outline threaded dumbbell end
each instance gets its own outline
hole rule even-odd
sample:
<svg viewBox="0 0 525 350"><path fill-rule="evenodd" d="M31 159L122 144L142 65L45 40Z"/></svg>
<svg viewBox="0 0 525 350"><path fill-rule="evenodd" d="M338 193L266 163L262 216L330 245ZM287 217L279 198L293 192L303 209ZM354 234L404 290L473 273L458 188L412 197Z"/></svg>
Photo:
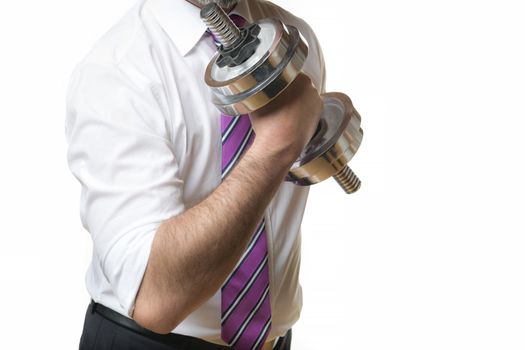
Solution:
<svg viewBox="0 0 525 350"><path fill-rule="evenodd" d="M240 30L237 27L220 6L215 3L210 3L202 8L200 14L201 18L206 24L209 29L219 42L226 48L231 47L241 36Z"/></svg>
<svg viewBox="0 0 525 350"><path fill-rule="evenodd" d="M355 193L359 189L361 185L361 181L351 169L347 165L343 169L333 176L339 185L344 189L347 194Z"/></svg>

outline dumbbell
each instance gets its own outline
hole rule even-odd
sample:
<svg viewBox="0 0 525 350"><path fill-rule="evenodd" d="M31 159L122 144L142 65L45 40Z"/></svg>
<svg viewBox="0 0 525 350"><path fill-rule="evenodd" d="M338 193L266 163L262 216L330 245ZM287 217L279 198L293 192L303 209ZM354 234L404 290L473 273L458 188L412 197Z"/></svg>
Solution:
<svg viewBox="0 0 525 350"><path fill-rule="evenodd" d="M200 16L218 42L219 49L206 68L204 80L211 90L212 102L223 114L233 116L246 115L265 106L285 90L301 71L308 53L308 46L297 29L274 18L263 19L253 23L246 23L242 28L238 28L223 10L215 2L201 8ZM362 140L361 117L353 106L349 97L341 93L334 92L321 95L323 102L323 111L315 134L290 169L286 180L302 186L307 186L318 183L332 176L347 193L355 192L360 188L361 182L347 164L357 152Z"/></svg>

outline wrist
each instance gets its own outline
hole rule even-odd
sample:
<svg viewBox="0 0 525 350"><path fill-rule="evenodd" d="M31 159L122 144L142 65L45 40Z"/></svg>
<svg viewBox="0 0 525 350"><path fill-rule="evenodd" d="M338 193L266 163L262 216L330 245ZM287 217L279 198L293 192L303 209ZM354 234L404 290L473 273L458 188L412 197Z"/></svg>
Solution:
<svg viewBox="0 0 525 350"><path fill-rule="evenodd" d="M270 176L278 176L282 174L283 178L291 167L297 157L294 151L290 147L286 148L277 148L262 142L258 142L256 138L253 144L247 152L247 156L250 157L265 168L274 173Z"/></svg>

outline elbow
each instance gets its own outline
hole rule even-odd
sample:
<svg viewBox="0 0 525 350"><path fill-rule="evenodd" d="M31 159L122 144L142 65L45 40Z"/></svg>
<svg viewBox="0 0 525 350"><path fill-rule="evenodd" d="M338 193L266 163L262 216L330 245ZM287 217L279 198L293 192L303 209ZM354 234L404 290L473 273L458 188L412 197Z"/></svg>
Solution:
<svg viewBox="0 0 525 350"><path fill-rule="evenodd" d="M147 299L139 295L136 300L135 306L132 316L133 320L141 326L155 333L162 334L167 334L174 330L181 321L178 317L173 317L178 313L169 311L176 311L161 306L159 302Z"/></svg>
<svg viewBox="0 0 525 350"><path fill-rule="evenodd" d="M158 334L169 334L172 329L167 323L157 320L150 315L143 314L135 315L135 312L133 318L137 324L146 329Z"/></svg>

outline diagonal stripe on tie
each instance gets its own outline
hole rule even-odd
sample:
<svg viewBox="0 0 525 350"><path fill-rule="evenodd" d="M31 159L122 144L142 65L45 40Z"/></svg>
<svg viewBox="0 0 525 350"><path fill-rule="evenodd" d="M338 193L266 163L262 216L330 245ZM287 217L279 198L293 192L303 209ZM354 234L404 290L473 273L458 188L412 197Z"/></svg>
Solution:
<svg viewBox="0 0 525 350"><path fill-rule="evenodd" d="M264 223L264 219L260 224L254 235L253 235L249 244L239 261L228 278L224 284L225 285L227 285L230 281L238 272L240 268L244 263L252 250L264 231L265 227Z"/></svg>
<svg viewBox="0 0 525 350"><path fill-rule="evenodd" d="M222 174L222 178L225 178L229 173L235 164L240 158L243 153L249 146L253 140L253 130L248 116L241 116L226 122L221 122L222 125L227 124L226 128L223 128L222 147L222 160L221 164ZM230 119L232 118L222 115L221 118L226 118Z"/></svg>
<svg viewBox="0 0 525 350"><path fill-rule="evenodd" d="M234 336L230 343L234 349L251 349L258 337L264 332L269 315L264 311L270 307L269 288L267 288L258 301L258 302L241 326L241 327Z"/></svg>
<svg viewBox="0 0 525 350"><path fill-rule="evenodd" d="M271 328L271 317L268 317L267 321L266 321L264 326L258 337L252 347L251 350L259 349L263 346L263 341L266 339Z"/></svg>
<svg viewBox="0 0 525 350"><path fill-rule="evenodd" d="M259 297L247 316L242 322L230 339L228 343L232 346L235 346L240 339L241 341L241 336L250 330L257 330L257 323L251 322L255 317L259 317L259 312L261 308L267 299L269 292L269 287L266 287L263 292Z"/></svg>
<svg viewBox="0 0 525 350"><path fill-rule="evenodd" d="M225 122L225 126L223 130L222 131L222 136L221 140L222 144L224 144L232 133L233 130L241 118L241 116L237 116L237 117L231 119L231 122L227 124Z"/></svg>
<svg viewBox="0 0 525 350"><path fill-rule="evenodd" d="M224 151L226 156L230 155L229 161L227 158L223 158L222 171L222 180L226 177L233 168L233 167L240 158L243 153L250 145L253 140L253 131L251 128L243 137L240 142L236 151L232 154L228 152L228 150Z"/></svg>
<svg viewBox="0 0 525 350"><path fill-rule="evenodd" d="M243 293L245 286L248 285L262 267L261 266L267 258L267 253L265 247L265 239L260 239L261 243L259 249L252 251L242 263L234 276L228 280L228 282L223 285L222 292L223 315L225 314L238 296Z"/></svg>
<svg viewBox="0 0 525 350"><path fill-rule="evenodd" d="M231 302L224 312L221 319L221 324L225 326L229 326L228 321L235 322L235 320L243 319L242 315L246 308L249 308L249 305L253 304L253 300L257 299L256 293L268 283L267 275L268 277L268 258L266 257L261 262L254 273ZM230 317L233 313L233 317Z"/></svg>

